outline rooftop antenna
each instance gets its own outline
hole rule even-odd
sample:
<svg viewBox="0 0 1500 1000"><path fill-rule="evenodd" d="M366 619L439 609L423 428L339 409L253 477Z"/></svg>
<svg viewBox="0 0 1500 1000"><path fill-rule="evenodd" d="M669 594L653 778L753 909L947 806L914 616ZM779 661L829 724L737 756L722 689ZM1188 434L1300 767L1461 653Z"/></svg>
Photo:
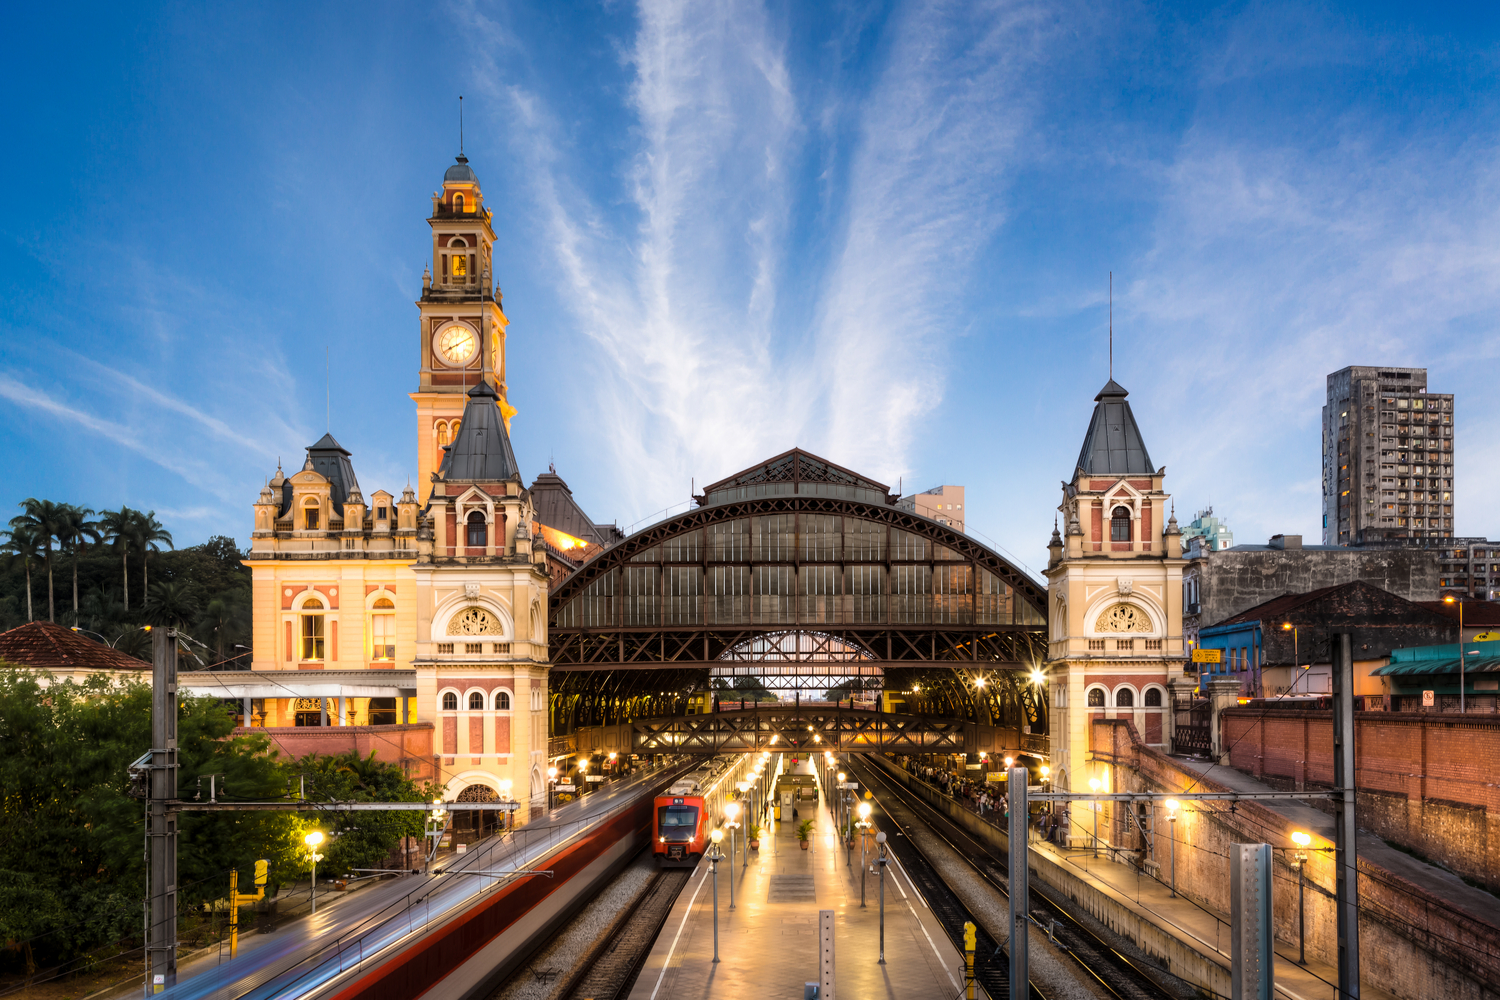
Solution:
<svg viewBox="0 0 1500 1000"><path fill-rule="evenodd" d="M1113 344L1112 335L1112 269L1109 273L1109 380L1113 382L1112 369Z"/></svg>
<svg viewBox="0 0 1500 1000"><path fill-rule="evenodd" d="M459 99L460 131L460 156L464 156L463 118L462 102L464 98L460 94Z"/></svg>
<svg viewBox="0 0 1500 1000"><path fill-rule="evenodd" d="M331 388L330 359L329 347L325 344L325 409L326 431L331 434Z"/></svg>

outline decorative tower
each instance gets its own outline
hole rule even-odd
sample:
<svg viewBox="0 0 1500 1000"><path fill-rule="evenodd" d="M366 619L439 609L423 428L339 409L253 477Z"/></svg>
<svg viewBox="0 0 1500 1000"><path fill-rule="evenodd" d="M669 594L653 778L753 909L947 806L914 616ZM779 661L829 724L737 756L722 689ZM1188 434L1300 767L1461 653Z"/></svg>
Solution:
<svg viewBox="0 0 1500 1000"><path fill-rule="evenodd" d="M431 476L442 465L443 451L456 438L468 392L486 372L491 373L505 427L515 411L507 403L505 336L508 323L493 279L492 251L495 238L491 212L484 206L478 179L462 153L445 173L442 191L432 194L432 216L427 220L432 232L432 260L425 273L419 307L419 387L410 395L416 404L418 427L418 496L423 503L431 493Z"/></svg>
<svg viewBox="0 0 1500 1000"><path fill-rule="evenodd" d="M1153 466L1123 389L1111 379L1096 397L1096 405L1071 481L1064 483L1060 512L1064 532L1054 531L1049 548L1049 662L1051 755L1060 789L1087 790L1090 777L1107 777L1090 762L1090 722L1097 718L1128 719L1148 745L1168 746L1171 733L1171 678L1183 676L1181 536L1163 486L1165 469Z"/></svg>

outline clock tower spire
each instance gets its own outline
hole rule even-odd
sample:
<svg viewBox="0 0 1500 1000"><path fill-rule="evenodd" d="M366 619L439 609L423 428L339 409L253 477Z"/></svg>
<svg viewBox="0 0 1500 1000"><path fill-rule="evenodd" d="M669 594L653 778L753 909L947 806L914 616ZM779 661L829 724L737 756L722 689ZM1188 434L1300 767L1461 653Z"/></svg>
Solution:
<svg viewBox="0 0 1500 1000"><path fill-rule="evenodd" d="M432 258L424 272L422 295L417 304L419 311L419 386L410 396L417 403L418 437L418 495L424 503L430 493L432 474L441 467L444 450L457 436L469 390L482 380L493 386L506 428L514 411L507 402L505 332L508 324L493 277L492 252L495 239L492 213L485 207L479 181L462 151L445 173L441 190L432 195L432 213L428 220L432 235Z"/></svg>

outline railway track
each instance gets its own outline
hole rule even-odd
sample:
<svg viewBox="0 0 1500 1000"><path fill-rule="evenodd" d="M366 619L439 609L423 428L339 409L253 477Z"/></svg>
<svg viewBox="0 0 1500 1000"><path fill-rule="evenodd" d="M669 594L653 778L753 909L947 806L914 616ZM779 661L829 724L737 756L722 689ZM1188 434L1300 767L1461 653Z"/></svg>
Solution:
<svg viewBox="0 0 1500 1000"><path fill-rule="evenodd" d="M671 911L677 897L696 869L665 869L656 873L633 903L624 910L611 929L580 961L572 979L559 994L564 1000L614 1000L627 996Z"/></svg>
<svg viewBox="0 0 1500 1000"><path fill-rule="evenodd" d="M1028 910L1036 921L1052 927L1050 936L1098 986L1121 1000L1173 1000L1194 993L1185 983L1178 989L1170 989L1157 979L1159 974L1117 949L1047 896L1034 888L1029 895ZM887 776L878 765L851 761L851 768L857 770L867 787L874 786L877 793L891 796L925 824L931 834L943 842L968 863L988 886L1009 900L1009 867L992 854L990 848L932 809L918 797ZM887 844L906 843L912 853L918 854L908 837L893 838ZM1033 983L1032 997L1040 995ZM938 877L928 864L932 879ZM976 954L976 979L979 973ZM1000 960L1008 963L1008 956Z"/></svg>

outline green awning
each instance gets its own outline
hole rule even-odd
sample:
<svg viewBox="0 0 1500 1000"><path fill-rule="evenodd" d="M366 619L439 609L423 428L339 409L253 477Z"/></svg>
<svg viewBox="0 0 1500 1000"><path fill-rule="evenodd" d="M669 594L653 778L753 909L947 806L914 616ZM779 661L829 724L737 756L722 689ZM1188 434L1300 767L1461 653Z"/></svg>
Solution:
<svg viewBox="0 0 1500 1000"><path fill-rule="evenodd" d="M1460 659L1455 656L1428 659L1408 660L1388 664L1373 671L1371 676L1395 676L1460 674ZM1462 669L1467 674L1500 672L1500 656L1481 656L1469 655Z"/></svg>

